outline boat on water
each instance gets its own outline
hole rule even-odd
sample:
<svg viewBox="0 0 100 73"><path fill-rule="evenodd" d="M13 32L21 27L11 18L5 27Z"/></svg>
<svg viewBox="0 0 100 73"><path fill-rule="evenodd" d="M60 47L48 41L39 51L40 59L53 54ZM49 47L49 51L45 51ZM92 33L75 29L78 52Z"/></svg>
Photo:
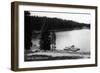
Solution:
<svg viewBox="0 0 100 73"><path fill-rule="evenodd" d="M71 45L73 46L65 47L64 49L65 51L72 52L76 52L80 50L81 49L74 46L76 45Z"/></svg>

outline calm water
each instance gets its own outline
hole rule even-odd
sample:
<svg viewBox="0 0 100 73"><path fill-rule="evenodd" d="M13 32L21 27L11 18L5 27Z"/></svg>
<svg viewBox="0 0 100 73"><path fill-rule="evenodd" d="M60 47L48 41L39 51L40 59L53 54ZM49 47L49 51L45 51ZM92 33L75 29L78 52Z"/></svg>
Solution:
<svg viewBox="0 0 100 73"><path fill-rule="evenodd" d="M56 32L56 49L58 49L62 50L66 47L68 47L72 45L75 45L75 47L80 48L80 52L89 52L90 50L90 30L88 29L83 29L79 30L67 31L60 32ZM36 44L37 46L41 45L39 43L39 39L33 39L32 42L32 44ZM33 46L30 48L34 49L37 48Z"/></svg>
<svg viewBox="0 0 100 73"><path fill-rule="evenodd" d="M57 32L56 35L57 39L56 37L56 49L64 49L66 47L73 45L75 45L75 47L80 48L80 52L89 52L90 50L90 30L88 29L82 29L80 30L67 31L61 32Z"/></svg>

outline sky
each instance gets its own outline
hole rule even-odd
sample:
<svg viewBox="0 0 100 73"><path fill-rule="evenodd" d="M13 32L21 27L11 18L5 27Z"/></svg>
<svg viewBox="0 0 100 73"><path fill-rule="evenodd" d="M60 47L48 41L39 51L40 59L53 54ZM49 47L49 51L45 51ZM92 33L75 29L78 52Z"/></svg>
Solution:
<svg viewBox="0 0 100 73"><path fill-rule="evenodd" d="M46 16L52 18L59 18L67 20L71 20L76 21L81 23L85 23L90 24L91 18L91 14L87 13L83 13L71 12L58 12L44 11L30 11L30 15L33 16L42 16L40 17Z"/></svg>

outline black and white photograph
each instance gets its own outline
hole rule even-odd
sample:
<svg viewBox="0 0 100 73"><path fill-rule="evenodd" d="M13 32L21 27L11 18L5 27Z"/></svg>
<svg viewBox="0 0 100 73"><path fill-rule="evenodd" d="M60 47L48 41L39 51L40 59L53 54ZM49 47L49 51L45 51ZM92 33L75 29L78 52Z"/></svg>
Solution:
<svg viewBox="0 0 100 73"><path fill-rule="evenodd" d="M11 56L11 60L12 70L17 71L36 70L52 69L67 68L82 67L97 66L97 7L95 6L72 5L64 4L57 4L41 3L21 2L13 2L11 12L12 10L12 25L11 29L12 37L11 39L12 43Z"/></svg>
<svg viewBox="0 0 100 73"><path fill-rule="evenodd" d="M24 36L25 43L24 44L25 50L25 54L24 58L26 62L29 61L36 61L53 60L62 60L67 59L65 60L82 59L89 59L91 54L90 51L90 28L91 24L90 20L91 18L91 14L87 13L82 13L66 12L62 12L44 11L24 11L24 23L25 27L24 32L25 33Z"/></svg>

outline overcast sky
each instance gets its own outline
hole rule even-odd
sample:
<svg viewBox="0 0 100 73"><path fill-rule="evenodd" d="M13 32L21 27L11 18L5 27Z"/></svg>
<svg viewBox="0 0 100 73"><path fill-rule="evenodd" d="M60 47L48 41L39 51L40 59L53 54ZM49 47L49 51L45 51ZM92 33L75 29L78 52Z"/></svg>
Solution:
<svg viewBox="0 0 100 73"><path fill-rule="evenodd" d="M30 11L30 15L33 16L46 16L51 18L55 18L54 17L63 19L67 20L71 20L76 21L82 23L89 23L90 24L91 19L91 15L88 13L80 13L66 12L61 13L63 12L50 12L42 11L44 12L40 11L42 12L34 11Z"/></svg>

